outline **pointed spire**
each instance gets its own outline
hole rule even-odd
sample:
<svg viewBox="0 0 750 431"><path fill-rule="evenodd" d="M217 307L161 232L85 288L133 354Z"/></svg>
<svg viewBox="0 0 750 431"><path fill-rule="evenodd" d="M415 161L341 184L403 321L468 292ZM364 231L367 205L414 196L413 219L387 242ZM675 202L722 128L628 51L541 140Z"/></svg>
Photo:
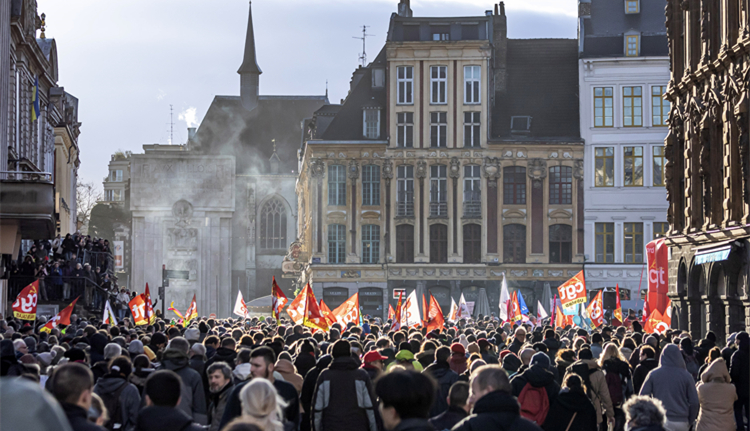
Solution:
<svg viewBox="0 0 750 431"><path fill-rule="evenodd" d="M252 7L250 2L248 23L244 55L243 62L238 71L238 74L251 73L260 75L262 72L257 63L254 36L252 14Z"/></svg>

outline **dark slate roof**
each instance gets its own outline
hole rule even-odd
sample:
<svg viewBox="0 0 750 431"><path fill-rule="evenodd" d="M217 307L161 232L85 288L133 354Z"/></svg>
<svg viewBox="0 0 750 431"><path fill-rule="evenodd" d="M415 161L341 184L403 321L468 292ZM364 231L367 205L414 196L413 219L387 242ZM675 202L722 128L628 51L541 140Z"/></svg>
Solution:
<svg viewBox="0 0 750 431"><path fill-rule="evenodd" d="M327 96L259 96L258 107L249 112L241 105L240 96L216 96L202 121L191 145L199 151L213 154L236 156L237 174L264 173L269 172L269 159L273 153L272 139L276 141L278 154L281 160L280 173L290 173L297 170L297 153L302 137L302 123L306 118L310 118L317 109L328 103Z"/></svg>
<svg viewBox="0 0 750 431"><path fill-rule="evenodd" d="M497 139L511 139L517 141L580 140L578 84L578 66L577 43L576 39L509 39L507 45L507 92L495 92L495 107L492 113L492 138ZM511 116L532 116L532 121L530 134L510 137Z"/></svg>
<svg viewBox="0 0 750 431"><path fill-rule="evenodd" d="M403 17L393 13L390 23L387 39L389 41L426 41L433 42L433 32L448 32L450 41L465 40L488 40L492 37L488 32L489 27L485 24L492 18L487 16L459 17Z"/></svg>
<svg viewBox="0 0 750 431"><path fill-rule="evenodd" d="M45 57L49 62L50 58L50 54L52 51L55 44L54 38L47 38L43 39L38 37L36 40Z"/></svg>
<svg viewBox="0 0 750 431"><path fill-rule="evenodd" d="M367 140L363 135L363 119L362 108L367 107L381 107L380 136L377 140L386 140L386 109L387 105L386 96L386 87L378 88L372 88L372 70L376 67L386 68L386 51L384 47L373 62L361 72L362 77L350 93L333 120L322 135L322 140Z"/></svg>
<svg viewBox="0 0 750 431"><path fill-rule="evenodd" d="M583 18L583 27L580 35L584 36L582 58L602 57L624 57L624 34L633 31L641 34L641 56L668 56L668 45L665 24L665 2L661 0L640 0L640 13L634 14L626 14L623 0L591 0L591 16Z"/></svg>

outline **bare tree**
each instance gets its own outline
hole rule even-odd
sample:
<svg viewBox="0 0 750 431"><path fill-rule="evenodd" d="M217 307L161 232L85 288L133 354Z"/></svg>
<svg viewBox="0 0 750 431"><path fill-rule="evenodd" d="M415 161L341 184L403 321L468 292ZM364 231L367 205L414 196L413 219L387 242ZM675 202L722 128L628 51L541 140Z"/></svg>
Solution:
<svg viewBox="0 0 750 431"><path fill-rule="evenodd" d="M82 233L86 234L87 232L92 209L103 197L102 193L97 190L93 182L78 182L76 188L77 210L77 227Z"/></svg>

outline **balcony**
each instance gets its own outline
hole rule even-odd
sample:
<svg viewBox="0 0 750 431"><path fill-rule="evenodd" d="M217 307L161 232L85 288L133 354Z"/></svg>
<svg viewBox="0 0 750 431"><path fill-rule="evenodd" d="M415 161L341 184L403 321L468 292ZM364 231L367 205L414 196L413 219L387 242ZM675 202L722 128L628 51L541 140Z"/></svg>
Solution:
<svg viewBox="0 0 750 431"><path fill-rule="evenodd" d="M448 217L448 211L447 202L430 202L430 217Z"/></svg>
<svg viewBox="0 0 750 431"><path fill-rule="evenodd" d="M18 233L25 239L45 239L54 237L55 227L55 206L53 178L51 173L41 172L7 171L0 171L0 220L9 224L17 223Z"/></svg>
<svg viewBox="0 0 750 431"><path fill-rule="evenodd" d="M413 192L409 191L402 191L398 193L396 205L396 217L414 217L414 199Z"/></svg>

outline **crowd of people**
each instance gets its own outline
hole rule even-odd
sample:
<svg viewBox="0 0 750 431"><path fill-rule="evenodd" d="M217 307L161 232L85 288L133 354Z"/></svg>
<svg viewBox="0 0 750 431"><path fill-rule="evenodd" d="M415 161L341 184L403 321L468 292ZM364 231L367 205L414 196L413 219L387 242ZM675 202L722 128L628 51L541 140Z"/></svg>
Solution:
<svg viewBox="0 0 750 431"><path fill-rule="evenodd" d="M59 235L53 240L34 240L26 252L18 256L18 260L8 260L3 276L8 278L12 297L32 281L39 280L39 291L38 296L41 301L66 301L81 296L81 302L92 309L101 310L109 293L115 295L119 292L116 279L113 273L112 258L109 241L105 239L95 238L77 233L68 234L63 238Z"/></svg>
<svg viewBox="0 0 750 431"><path fill-rule="evenodd" d="M557 328L505 323L491 317L463 320L429 332L422 328L391 329L390 322L365 318L360 325L335 323L328 331L314 331L286 320L196 318L183 327L158 320L153 325L133 326L127 317L112 325L74 315L70 326L46 332L14 319L0 320L2 375L0 382L0 429L99 431L104 429L130 431L208 430L213 431L386 431L501 431L570 431L747 430L750 395L750 336L741 331L719 341L711 331L702 340L693 340L687 332L672 329L663 334L645 334L636 320L627 327L604 327L591 331L575 327Z"/></svg>

